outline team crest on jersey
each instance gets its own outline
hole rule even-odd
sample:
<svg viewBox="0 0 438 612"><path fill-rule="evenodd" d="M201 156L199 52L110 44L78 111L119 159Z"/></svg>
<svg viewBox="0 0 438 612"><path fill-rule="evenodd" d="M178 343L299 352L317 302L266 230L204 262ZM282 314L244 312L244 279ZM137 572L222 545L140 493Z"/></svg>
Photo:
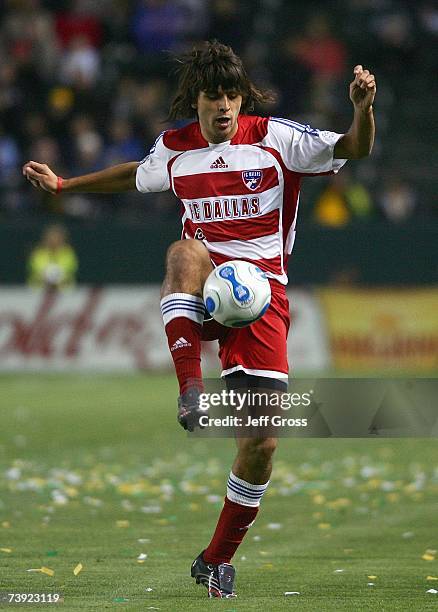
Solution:
<svg viewBox="0 0 438 612"><path fill-rule="evenodd" d="M199 240L204 240L205 238L205 236L201 228L197 228L195 233L194 235L194 239Z"/></svg>
<svg viewBox="0 0 438 612"><path fill-rule="evenodd" d="M259 187L262 181L263 175L263 170L247 170L242 172L243 181L247 188L254 191Z"/></svg>

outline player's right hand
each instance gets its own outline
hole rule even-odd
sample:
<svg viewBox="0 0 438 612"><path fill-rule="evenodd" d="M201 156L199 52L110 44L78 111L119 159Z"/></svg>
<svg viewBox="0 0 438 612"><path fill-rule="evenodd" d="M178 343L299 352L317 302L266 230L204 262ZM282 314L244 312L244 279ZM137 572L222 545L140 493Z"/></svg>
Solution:
<svg viewBox="0 0 438 612"><path fill-rule="evenodd" d="M34 186L53 194L57 194L58 177L47 165L32 161L28 161L23 167L23 174L32 184Z"/></svg>

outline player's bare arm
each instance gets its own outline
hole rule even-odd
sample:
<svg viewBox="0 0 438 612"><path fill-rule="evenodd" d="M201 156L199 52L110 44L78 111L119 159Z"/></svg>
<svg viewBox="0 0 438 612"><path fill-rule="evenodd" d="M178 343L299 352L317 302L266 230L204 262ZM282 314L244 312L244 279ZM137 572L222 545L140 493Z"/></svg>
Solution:
<svg viewBox="0 0 438 612"><path fill-rule="evenodd" d="M118 165L93 173L71 178L63 178L60 182L60 177L54 173L48 165L39 163L34 161L29 161L23 167L23 175L36 187L50 193L55 194L61 190L68 193L115 193L136 190L136 173L138 166L138 162L130 162Z"/></svg>
<svg viewBox="0 0 438 612"><path fill-rule="evenodd" d="M374 74L360 65L354 67L354 79L350 85L349 94L354 107L354 116L352 124L348 132L341 137L335 146L334 153L334 158L347 159L359 159L368 156L371 152L373 146L375 133L375 127L373 111L373 104L376 92L376 83Z"/></svg>

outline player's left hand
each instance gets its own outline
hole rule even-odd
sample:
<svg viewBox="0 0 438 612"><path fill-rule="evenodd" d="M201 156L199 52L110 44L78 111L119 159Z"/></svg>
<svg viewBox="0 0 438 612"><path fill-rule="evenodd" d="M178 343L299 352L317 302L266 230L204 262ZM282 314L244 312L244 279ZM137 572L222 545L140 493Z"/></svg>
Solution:
<svg viewBox="0 0 438 612"><path fill-rule="evenodd" d="M356 65L353 72L355 76L353 81L350 85L350 98L355 108L365 112L369 110L373 104L376 92L376 83L374 74L371 74L369 70L363 69L362 65Z"/></svg>

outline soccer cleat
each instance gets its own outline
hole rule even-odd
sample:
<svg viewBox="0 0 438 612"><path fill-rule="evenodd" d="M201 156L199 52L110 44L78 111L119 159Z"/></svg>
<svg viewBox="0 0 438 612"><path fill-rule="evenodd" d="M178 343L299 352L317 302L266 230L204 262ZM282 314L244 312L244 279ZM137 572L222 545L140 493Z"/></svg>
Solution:
<svg viewBox="0 0 438 612"><path fill-rule="evenodd" d="M232 598L237 597L233 590L235 574L235 569L230 563L211 564L204 561L202 552L193 562L191 568L191 576L196 579L196 584L202 584L208 589L208 598Z"/></svg>
<svg viewBox="0 0 438 612"><path fill-rule="evenodd" d="M182 427L186 430L193 432L196 426L202 428L199 424L199 418L206 412L199 407L199 396L201 392L198 387L191 387L178 398L178 414L177 418Z"/></svg>

